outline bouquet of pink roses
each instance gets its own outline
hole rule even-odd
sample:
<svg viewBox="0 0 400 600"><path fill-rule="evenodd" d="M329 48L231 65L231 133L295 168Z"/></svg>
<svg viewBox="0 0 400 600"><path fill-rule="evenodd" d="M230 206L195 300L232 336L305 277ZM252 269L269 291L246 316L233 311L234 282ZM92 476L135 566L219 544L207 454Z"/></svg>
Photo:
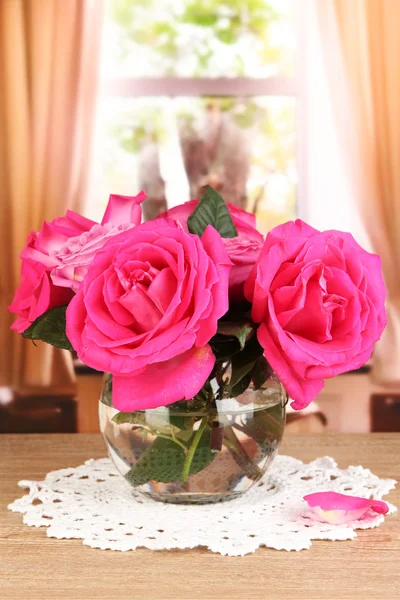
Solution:
<svg viewBox="0 0 400 600"><path fill-rule="evenodd" d="M264 238L256 229L254 216L234 206L227 205L216 191L208 187L200 201L191 201L174 208L152 221L141 224L141 203L146 197L143 192L135 197L112 196L100 225L69 210L65 216L43 225L39 233L32 233L22 254L22 282L9 309L19 316L12 327L26 338L41 340L63 349L74 350L86 365L108 374L101 401L110 411L102 427L111 454L129 482L153 495L163 485L161 497L199 487L195 476L207 468L219 473L215 458L223 445L236 465L222 488L233 496L261 477L280 443L284 421L281 382L288 392L294 409L305 408L322 389L324 379L361 366L367 361L386 324L385 293L379 257L365 252L348 233L333 231L319 232L300 220L279 225ZM117 426L130 428L124 435L114 432ZM249 409L237 418L242 407ZM221 490L212 498L221 499ZM224 456L221 469L227 469Z"/></svg>
<svg viewBox="0 0 400 600"><path fill-rule="evenodd" d="M237 357L222 393L231 397L252 383L259 386L270 365L283 383L298 410L307 406L323 387L323 380L362 365L370 358L374 343L379 339L386 322L384 305L385 293L379 256L369 254L358 245L350 234L334 231L320 232L299 220L278 226L264 238L256 229L254 216L234 206L227 206L217 192L209 187L200 202L191 201L170 210L155 220L141 224L140 204L146 197L143 192L135 197L111 196L102 223L98 224L71 211L49 223L45 222L39 233L32 233L22 254L22 282L9 309L19 316L12 327L25 337L76 351L80 359L90 367L113 374L113 404L122 411L152 408L195 397L222 362Z"/></svg>

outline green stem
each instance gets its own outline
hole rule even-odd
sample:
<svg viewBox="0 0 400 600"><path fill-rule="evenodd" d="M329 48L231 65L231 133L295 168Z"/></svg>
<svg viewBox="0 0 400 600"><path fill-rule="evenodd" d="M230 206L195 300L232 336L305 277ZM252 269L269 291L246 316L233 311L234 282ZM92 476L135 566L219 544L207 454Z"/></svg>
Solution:
<svg viewBox="0 0 400 600"><path fill-rule="evenodd" d="M207 417L203 417L203 418L191 444L188 451L183 468L182 475L182 482L186 483L188 478L192 461L201 438L204 431L207 425Z"/></svg>
<svg viewBox="0 0 400 600"><path fill-rule="evenodd" d="M173 442L180 446L184 451L185 455L186 455L188 451L186 445L178 439L177 439L175 435L173 434L170 436L160 433L156 430L151 430L147 427L143 425L137 425L136 428L141 428L142 430L148 434L154 435L154 436L168 440Z"/></svg>

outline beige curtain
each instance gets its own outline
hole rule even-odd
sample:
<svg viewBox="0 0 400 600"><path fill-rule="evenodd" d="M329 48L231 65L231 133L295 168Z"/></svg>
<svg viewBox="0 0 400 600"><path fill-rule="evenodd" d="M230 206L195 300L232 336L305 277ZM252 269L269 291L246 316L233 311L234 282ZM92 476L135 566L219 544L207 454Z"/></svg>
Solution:
<svg viewBox="0 0 400 600"><path fill-rule="evenodd" d="M352 187L352 197L357 200L360 214L374 251L382 256L384 275L388 290L388 326L374 354L373 374L375 379L383 383L398 383L400 379L400 70L399 66L400 48L400 0L314 0L313 7L317 14L335 124Z"/></svg>
<svg viewBox="0 0 400 600"><path fill-rule="evenodd" d="M30 230L39 228L43 220L49 220L64 213L67 208L81 209L85 192L95 100L102 18L102 0L0 0L0 268L0 385L14 385L24 389L38 386L71 387L74 383L71 355L43 344L37 348L9 330L13 317L8 314L7 307L19 282L20 261L19 256Z"/></svg>

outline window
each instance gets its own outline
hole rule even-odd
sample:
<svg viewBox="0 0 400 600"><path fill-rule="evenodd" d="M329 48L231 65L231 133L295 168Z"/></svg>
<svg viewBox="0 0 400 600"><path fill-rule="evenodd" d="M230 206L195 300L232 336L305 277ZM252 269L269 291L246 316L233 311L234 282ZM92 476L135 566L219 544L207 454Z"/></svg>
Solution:
<svg viewBox="0 0 400 600"><path fill-rule="evenodd" d="M297 179L296 156L296 90L294 73L295 49L294 0L108 0L103 44L102 79L94 147L94 168L87 212L94 218L102 214L108 196L103 190L129 195L144 188L150 199L144 208L146 218L151 218L166 208L200 196L203 188L209 184L218 189L225 199L257 214L260 229L265 232L273 226L295 216Z"/></svg>

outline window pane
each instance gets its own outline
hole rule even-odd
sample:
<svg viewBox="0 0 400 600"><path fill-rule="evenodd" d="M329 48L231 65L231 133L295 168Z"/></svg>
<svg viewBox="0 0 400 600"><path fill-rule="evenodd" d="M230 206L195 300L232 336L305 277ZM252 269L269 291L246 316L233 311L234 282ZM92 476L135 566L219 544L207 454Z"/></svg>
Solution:
<svg viewBox="0 0 400 600"><path fill-rule="evenodd" d="M109 77L172 76L193 77L200 76L207 77L236 76L263 77L293 74L295 37L293 18L294 0L108 0L103 50L104 76Z"/></svg>
<svg viewBox="0 0 400 600"><path fill-rule="evenodd" d="M174 206L192 198L199 198L205 185L210 185L219 189L224 199L257 214L259 227L264 232L279 223L296 216L295 99L282 97L226 98L160 98L103 98L101 102L96 143L94 186L90 194L89 209L93 217L99 217L103 212L107 198L99 199L106 189L113 193L132 194L144 188L150 198L144 207L146 219L153 218L168 206Z"/></svg>

